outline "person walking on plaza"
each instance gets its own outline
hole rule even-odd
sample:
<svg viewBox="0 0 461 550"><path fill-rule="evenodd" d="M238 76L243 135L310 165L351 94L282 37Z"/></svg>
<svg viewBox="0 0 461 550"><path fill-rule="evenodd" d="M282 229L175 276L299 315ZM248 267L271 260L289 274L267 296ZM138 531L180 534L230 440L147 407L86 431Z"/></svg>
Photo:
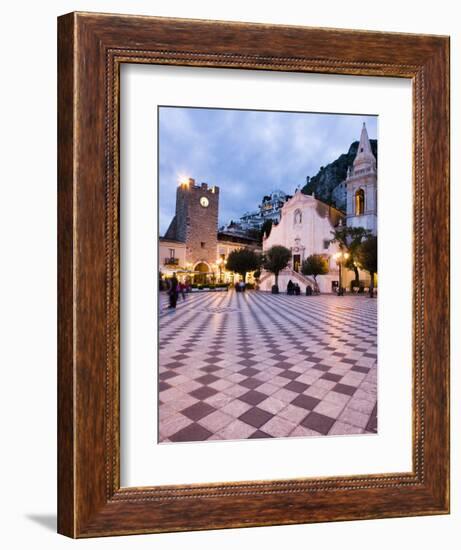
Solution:
<svg viewBox="0 0 461 550"><path fill-rule="evenodd" d="M176 274L173 274L173 276L170 280L170 284L168 294L169 292L169 309L175 309L176 307L178 295L178 279L176 278Z"/></svg>
<svg viewBox="0 0 461 550"><path fill-rule="evenodd" d="M184 301L186 300L186 287L185 283L181 282L179 284L179 290L181 294Z"/></svg>

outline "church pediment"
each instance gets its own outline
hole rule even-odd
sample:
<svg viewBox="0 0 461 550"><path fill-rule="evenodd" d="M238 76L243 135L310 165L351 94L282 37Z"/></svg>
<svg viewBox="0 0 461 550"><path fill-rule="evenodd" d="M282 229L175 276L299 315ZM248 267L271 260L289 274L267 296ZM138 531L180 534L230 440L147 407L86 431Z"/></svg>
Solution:
<svg viewBox="0 0 461 550"><path fill-rule="evenodd" d="M291 211L297 208L301 208L304 206L310 206L316 203L316 199L309 195L306 195L298 190L292 198L287 201L283 208L283 212Z"/></svg>

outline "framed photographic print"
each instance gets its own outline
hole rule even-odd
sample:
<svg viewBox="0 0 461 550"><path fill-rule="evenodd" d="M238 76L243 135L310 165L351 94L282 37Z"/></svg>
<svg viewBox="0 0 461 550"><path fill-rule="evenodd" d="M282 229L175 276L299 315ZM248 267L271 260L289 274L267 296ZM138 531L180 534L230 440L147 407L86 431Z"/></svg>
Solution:
<svg viewBox="0 0 461 550"><path fill-rule="evenodd" d="M58 193L59 245L59 411L58 532L79 537L438 514L449 513L449 41L446 37L83 13L59 17Z"/></svg>

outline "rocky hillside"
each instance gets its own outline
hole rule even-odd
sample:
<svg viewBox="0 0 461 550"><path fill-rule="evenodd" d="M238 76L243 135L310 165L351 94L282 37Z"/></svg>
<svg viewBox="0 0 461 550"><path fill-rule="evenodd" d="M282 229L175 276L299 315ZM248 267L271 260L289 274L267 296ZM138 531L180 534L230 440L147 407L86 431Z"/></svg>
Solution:
<svg viewBox="0 0 461 550"><path fill-rule="evenodd" d="M333 192L338 185L345 180L348 167L352 165L358 150L359 141L355 141L351 145L348 152L339 156L336 160L324 167L321 167L318 173L309 180L302 189L303 193L310 195L314 193L317 198L341 210L345 210L345 196L343 193ZM370 139L373 154L377 158L377 140Z"/></svg>

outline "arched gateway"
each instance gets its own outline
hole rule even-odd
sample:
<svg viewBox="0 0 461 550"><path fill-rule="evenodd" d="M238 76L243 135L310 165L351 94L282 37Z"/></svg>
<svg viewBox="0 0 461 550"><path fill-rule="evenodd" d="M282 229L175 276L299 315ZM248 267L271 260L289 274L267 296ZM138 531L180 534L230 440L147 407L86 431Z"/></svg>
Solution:
<svg viewBox="0 0 461 550"><path fill-rule="evenodd" d="M194 266L194 283L199 284L205 284L207 281L207 276L213 272L207 262L201 261Z"/></svg>

